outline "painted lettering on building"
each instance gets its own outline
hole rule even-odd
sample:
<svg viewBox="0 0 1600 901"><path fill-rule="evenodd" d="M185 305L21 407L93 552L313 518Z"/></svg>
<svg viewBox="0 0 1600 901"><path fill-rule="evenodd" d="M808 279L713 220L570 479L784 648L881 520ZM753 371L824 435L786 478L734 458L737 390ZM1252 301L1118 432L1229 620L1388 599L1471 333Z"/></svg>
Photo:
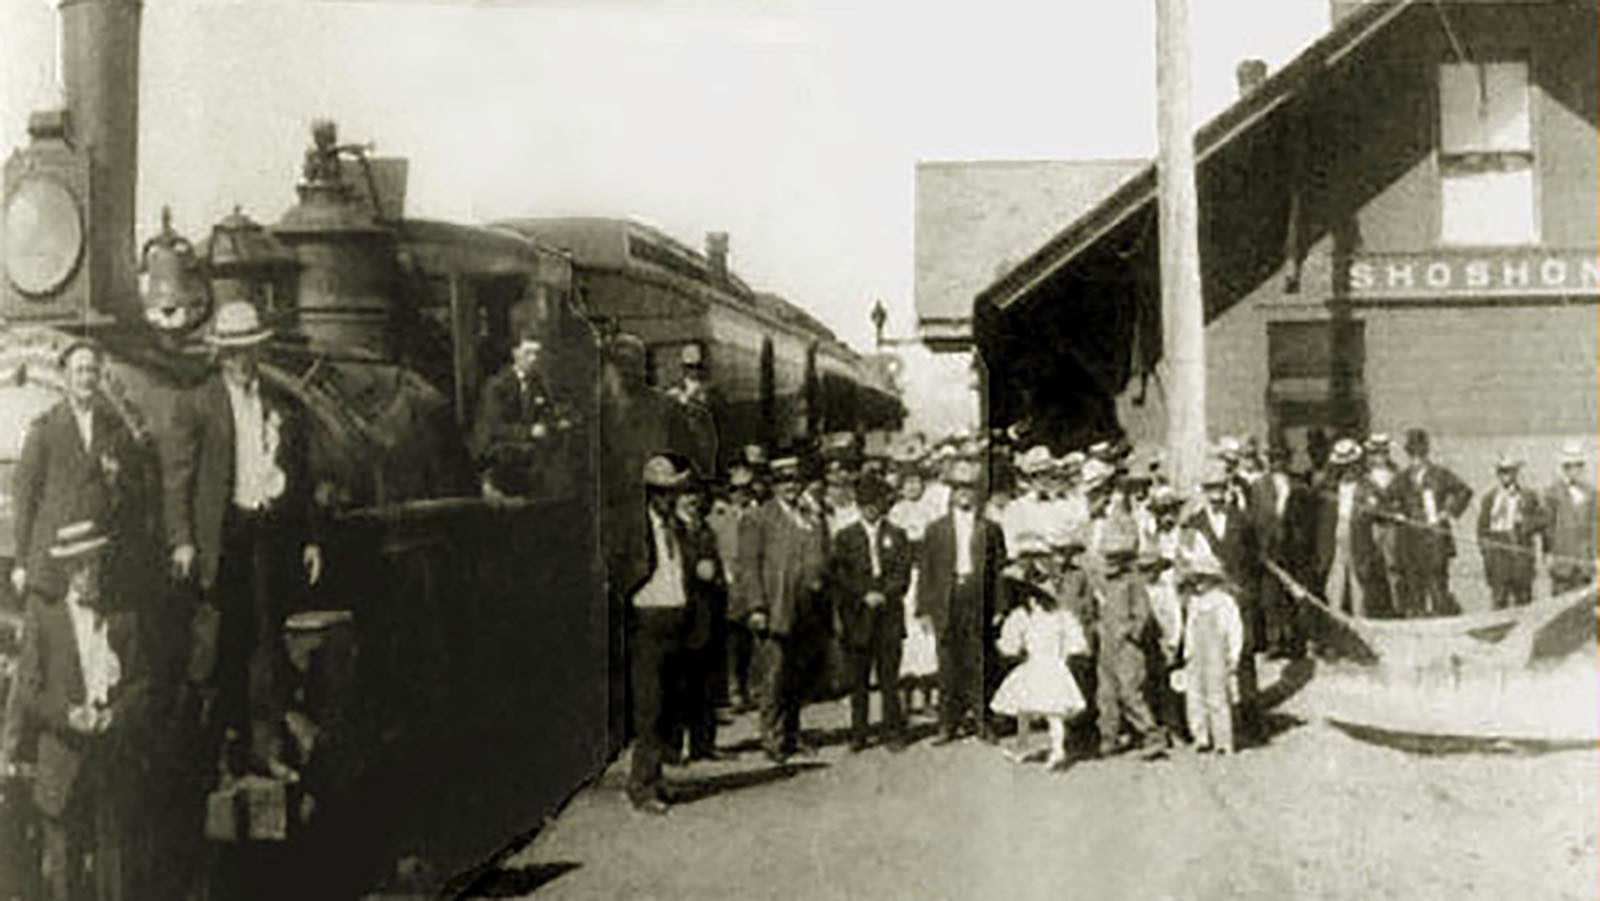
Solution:
<svg viewBox="0 0 1600 901"><path fill-rule="evenodd" d="M1524 252L1366 255L1353 258L1348 267L1348 284L1351 297L1375 299L1444 298L1595 295L1600 292L1600 261L1591 250Z"/></svg>

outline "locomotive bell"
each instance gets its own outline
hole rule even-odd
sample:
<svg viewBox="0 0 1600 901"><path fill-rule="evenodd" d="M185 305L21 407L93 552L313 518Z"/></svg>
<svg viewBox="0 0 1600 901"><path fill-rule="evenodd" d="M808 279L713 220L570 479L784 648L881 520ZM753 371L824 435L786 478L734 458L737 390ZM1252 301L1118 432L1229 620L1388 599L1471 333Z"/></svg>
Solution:
<svg viewBox="0 0 1600 901"><path fill-rule="evenodd" d="M144 319L161 332L178 333L190 330L206 318L210 304L208 287L198 258L191 243L172 229L170 208L163 208L162 231L145 243L141 254L140 277Z"/></svg>
<svg viewBox="0 0 1600 901"><path fill-rule="evenodd" d="M214 226L204 246L204 255L215 302L221 304L236 301L249 302L265 317L280 327L290 324L287 320L292 313L293 280L297 267L295 254L236 206L232 213Z"/></svg>

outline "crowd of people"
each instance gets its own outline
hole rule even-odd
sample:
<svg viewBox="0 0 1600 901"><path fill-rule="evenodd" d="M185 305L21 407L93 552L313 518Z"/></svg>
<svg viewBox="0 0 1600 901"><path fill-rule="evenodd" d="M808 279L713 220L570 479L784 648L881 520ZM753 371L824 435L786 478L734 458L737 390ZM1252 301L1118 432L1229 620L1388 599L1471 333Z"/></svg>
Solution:
<svg viewBox="0 0 1600 901"><path fill-rule="evenodd" d="M1012 719L1018 727L1013 759L1031 760L1032 723L1046 721L1048 766L1065 765L1071 733L1105 756L1132 750L1157 757L1178 741L1224 754L1261 734L1257 657L1298 658L1323 635L1318 608L1364 617L1424 617L1460 612L1448 575L1456 549L1452 521L1468 516L1475 492L1431 457L1428 434L1414 428L1405 435L1406 467L1395 462L1386 435L1308 441L1309 470L1291 471L1289 448L1224 437L1211 448L1198 491L1186 496L1170 484L1158 454L1108 441L1058 456L1049 446L1005 447L982 436L958 436L930 445L918 435L898 435L869 455L850 434L829 435L810 452L767 453L753 445L717 480L673 453L653 457L644 468L653 550L647 573L630 591L630 662L637 738L628 791L635 808L660 814L671 805L662 764L717 758L718 707L759 711L761 750L776 763L813 752L799 727L806 702L842 693L849 695L851 751L870 746L869 695L875 683L881 697L878 740L893 752L907 746L907 713L917 695L938 697L936 745L971 736L997 743L997 725ZM1561 449L1561 480L1541 493L1521 486L1517 460L1500 459L1494 485L1479 498L1476 539L1495 608L1528 603L1541 557L1556 593L1589 586L1595 575L1595 491L1580 448Z"/></svg>

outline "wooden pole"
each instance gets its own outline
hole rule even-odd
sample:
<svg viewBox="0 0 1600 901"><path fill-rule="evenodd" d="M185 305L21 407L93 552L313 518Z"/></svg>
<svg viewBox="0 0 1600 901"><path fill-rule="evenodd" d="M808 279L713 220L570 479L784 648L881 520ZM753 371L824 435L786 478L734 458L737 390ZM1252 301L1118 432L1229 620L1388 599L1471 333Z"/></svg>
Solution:
<svg viewBox="0 0 1600 901"><path fill-rule="evenodd" d="M1204 317L1199 261L1198 210L1190 100L1189 0L1156 0L1157 24L1158 143L1160 278L1166 383L1168 459L1174 484L1181 491L1196 487L1207 452Z"/></svg>

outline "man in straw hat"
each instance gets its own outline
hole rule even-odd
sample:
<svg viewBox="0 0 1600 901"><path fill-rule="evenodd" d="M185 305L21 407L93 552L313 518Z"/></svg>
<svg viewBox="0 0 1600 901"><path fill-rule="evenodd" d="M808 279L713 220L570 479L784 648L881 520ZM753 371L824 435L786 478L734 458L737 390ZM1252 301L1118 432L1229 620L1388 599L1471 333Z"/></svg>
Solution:
<svg viewBox="0 0 1600 901"><path fill-rule="evenodd" d="M941 732L939 743L954 741L963 730L992 741L986 710L987 665L1000 591L1000 575L1006 559L1005 540L1001 529L982 515L982 473L976 462L963 460L952 466L949 477L951 500L949 512L929 524L923 538L918 571L917 614L925 619L936 638L940 674Z"/></svg>
<svg viewBox="0 0 1600 901"><path fill-rule="evenodd" d="M685 641L691 618L691 582L697 562L690 559L676 512L679 497L690 485L691 474L689 462L677 455L654 455L643 466L642 479L646 496L646 520L650 551L647 575L628 590L628 671L632 691L635 744L631 758L627 795L636 810L653 814L665 813L668 805L662 771L664 759L673 752L679 713L687 706L679 688L686 680L690 663Z"/></svg>
<svg viewBox="0 0 1600 901"><path fill-rule="evenodd" d="M1543 504L1545 547L1553 594L1558 594L1584 587L1594 580L1597 551L1596 528L1596 491L1591 478L1585 475L1586 459L1582 448L1576 441L1563 445L1559 459L1562 476L1546 490Z"/></svg>
<svg viewBox="0 0 1600 901"><path fill-rule="evenodd" d="M292 406L269 393L262 377L259 352L272 335L248 302L222 304L206 340L215 353L219 372L176 402L170 427L161 440L166 528L174 577L197 586L200 596L189 678L215 695L221 726L249 737L249 767L262 774L291 781L296 776L282 759L287 687L282 631L285 600L319 582L322 566L306 434Z"/></svg>
<svg viewBox="0 0 1600 901"><path fill-rule="evenodd" d="M800 739L801 710L820 672L830 621L825 594L827 528L819 512L803 502L802 460L794 454L772 460L773 498L748 518L740 544L739 577L744 580L743 599L749 611L749 625L761 646L762 669L761 712L763 750L775 762L783 762L793 753L810 751Z"/></svg>
<svg viewBox="0 0 1600 901"><path fill-rule="evenodd" d="M135 894L126 883L131 828L129 804L133 789L143 689L133 613L109 606L103 569L110 538L91 520L61 526L48 553L64 578L64 591L58 596L31 589L27 603L28 640L18 670L24 709L37 734L34 800L44 824L42 864L46 895L50 899L121 899Z"/></svg>
<svg viewBox="0 0 1600 901"><path fill-rule="evenodd" d="M1495 467L1497 483L1481 500L1476 533L1494 609L1531 604L1535 565L1534 537L1543 526L1537 496L1518 482L1522 462L1502 453Z"/></svg>
<svg viewBox="0 0 1600 901"><path fill-rule="evenodd" d="M1315 553L1317 581L1329 606L1360 616L1370 616L1387 603L1387 590L1373 542L1372 519L1376 507L1372 489L1362 473L1362 447L1349 437L1335 441L1330 453L1325 486L1317 499Z"/></svg>

